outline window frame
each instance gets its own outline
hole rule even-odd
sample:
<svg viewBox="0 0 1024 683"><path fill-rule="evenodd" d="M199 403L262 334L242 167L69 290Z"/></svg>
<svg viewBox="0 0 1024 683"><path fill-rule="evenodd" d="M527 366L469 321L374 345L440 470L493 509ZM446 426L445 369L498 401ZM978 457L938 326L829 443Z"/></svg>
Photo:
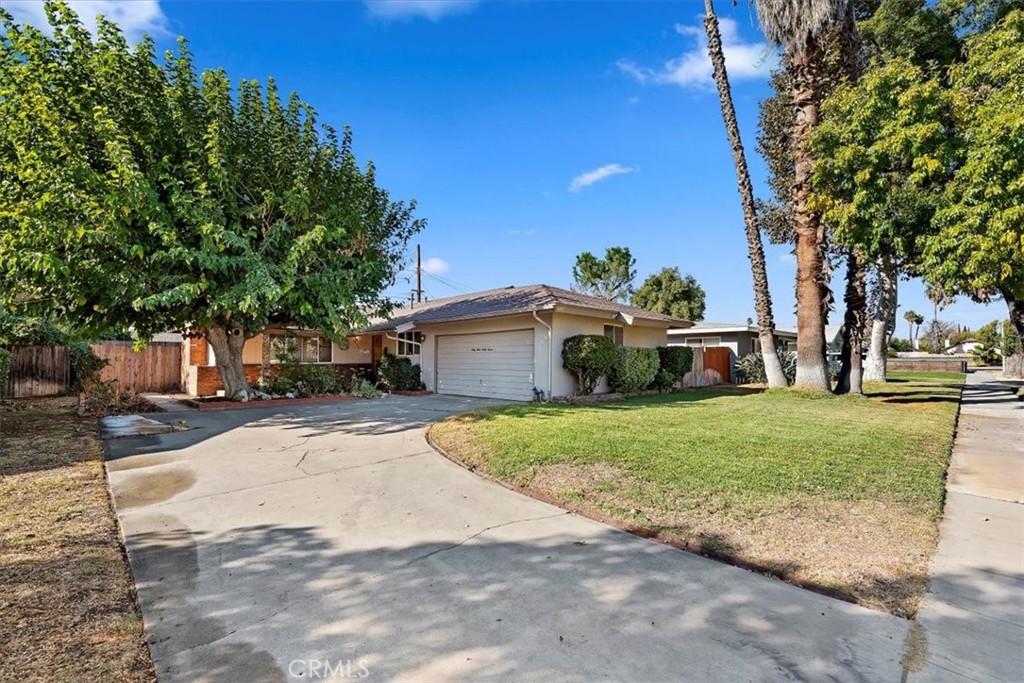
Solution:
<svg viewBox="0 0 1024 683"><path fill-rule="evenodd" d="M425 340L425 336L422 332L415 330L403 332L397 334L396 349L396 355L408 357L413 356L420 356L422 352L422 345Z"/></svg>
<svg viewBox="0 0 1024 683"><path fill-rule="evenodd" d="M608 324L604 324L603 329L603 335L612 340L614 345L619 346L624 346L624 328L622 325Z"/></svg>
<svg viewBox="0 0 1024 683"><path fill-rule="evenodd" d="M275 345L287 342L295 344L296 363L300 364L321 365L333 365L333 344L324 334L303 334L269 333L271 349L270 364L281 364L285 362L275 357L274 349ZM316 360L303 359L310 340L316 340ZM328 356L328 360L321 360L321 355L326 349Z"/></svg>

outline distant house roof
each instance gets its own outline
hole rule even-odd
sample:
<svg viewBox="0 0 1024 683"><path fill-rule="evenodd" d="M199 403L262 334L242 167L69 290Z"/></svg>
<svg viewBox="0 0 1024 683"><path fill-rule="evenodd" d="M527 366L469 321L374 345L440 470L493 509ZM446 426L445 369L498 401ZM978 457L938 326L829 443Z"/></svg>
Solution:
<svg viewBox="0 0 1024 683"><path fill-rule="evenodd" d="M755 334L759 334L759 328L754 325L718 322L698 322L687 328L675 328L668 331L669 335L680 335L684 336L700 334L725 334L747 332ZM796 330L777 328L775 333L790 336L796 337Z"/></svg>
<svg viewBox="0 0 1024 683"><path fill-rule="evenodd" d="M556 287L541 284L490 290L435 300L396 310L390 319L375 324L364 331L369 332L392 330L401 326L461 321L563 309L586 309L603 313L610 318L619 317L627 321L631 318L662 322L675 327L688 327L690 322L597 297L589 296Z"/></svg>

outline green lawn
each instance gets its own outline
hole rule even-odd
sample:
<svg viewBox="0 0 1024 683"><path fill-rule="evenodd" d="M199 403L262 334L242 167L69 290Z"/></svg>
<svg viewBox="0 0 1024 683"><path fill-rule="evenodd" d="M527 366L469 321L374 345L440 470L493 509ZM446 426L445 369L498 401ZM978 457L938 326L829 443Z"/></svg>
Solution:
<svg viewBox="0 0 1024 683"><path fill-rule="evenodd" d="M962 376L936 373L893 373L890 382L868 387L870 398L822 396L787 390L745 392L735 388L718 388L636 398L612 404L582 406L524 404L457 417L435 426L431 437L452 454L491 475L629 523L650 528L690 546L758 566L786 578L844 592L865 603L893 610L913 611L933 547Z"/></svg>

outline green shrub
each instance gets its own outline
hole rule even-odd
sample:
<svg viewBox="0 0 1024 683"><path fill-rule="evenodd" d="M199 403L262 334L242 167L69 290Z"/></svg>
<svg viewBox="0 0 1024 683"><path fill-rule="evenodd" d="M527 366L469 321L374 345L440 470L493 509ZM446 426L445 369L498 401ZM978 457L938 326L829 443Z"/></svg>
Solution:
<svg viewBox="0 0 1024 683"><path fill-rule="evenodd" d="M54 345L62 345L68 343L68 336L66 332L43 318L35 317L12 315L0 312L0 346L9 347L15 346Z"/></svg>
<svg viewBox="0 0 1024 683"><path fill-rule="evenodd" d="M677 379L681 379L684 375L692 369L693 359L693 349L685 346L668 346L666 347L658 347L659 363L659 370L665 371L674 375Z"/></svg>
<svg viewBox="0 0 1024 683"><path fill-rule="evenodd" d="M379 383L382 388L389 391L420 391L426 388L421 379L421 371L419 365L414 365L409 357L397 356L386 350L377 365L377 371Z"/></svg>
<svg viewBox="0 0 1024 683"><path fill-rule="evenodd" d="M624 347L617 348L617 361L609 376L610 385L616 390L625 393L635 393L651 385L659 371L659 355L657 350L653 348L631 347Z"/></svg>
<svg viewBox="0 0 1024 683"><path fill-rule="evenodd" d="M74 391L82 391L85 386L93 380L98 379L100 371L110 362L97 356L92 350L90 344L83 342L72 342L68 344L70 365L71 386Z"/></svg>
<svg viewBox="0 0 1024 683"><path fill-rule="evenodd" d="M344 389L342 376L331 365L301 364L283 366L278 376L286 383L290 381L294 387L292 391L301 396L318 396L342 393Z"/></svg>
<svg viewBox="0 0 1024 683"><path fill-rule="evenodd" d="M361 377L355 377L352 381L349 393L354 396L362 398L378 398L382 393L369 381Z"/></svg>
<svg viewBox="0 0 1024 683"><path fill-rule="evenodd" d="M580 394L591 394L601 377L609 375L617 363L617 349L612 340L602 335L577 335L566 338L563 342L562 354L563 368L573 374L576 378Z"/></svg>
<svg viewBox="0 0 1024 683"><path fill-rule="evenodd" d="M913 345L911 341L892 337L889 342L889 350L897 352L909 352L913 351Z"/></svg>
<svg viewBox="0 0 1024 683"><path fill-rule="evenodd" d="M735 370L738 383L752 383L767 384L767 379L763 358L760 353L751 353L736 362ZM782 365L783 372L790 384L795 381L796 371L796 353L780 353L779 358Z"/></svg>
<svg viewBox="0 0 1024 683"><path fill-rule="evenodd" d="M12 356L9 350L0 347L0 395L6 390L7 383L9 376L12 360Z"/></svg>
<svg viewBox="0 0 1024 683"><path fill-rule="evenodd" d="M678 379L676 375L666 370L659 370L655 376L651 386L656 389L663 391L672 388Z"/></svg>

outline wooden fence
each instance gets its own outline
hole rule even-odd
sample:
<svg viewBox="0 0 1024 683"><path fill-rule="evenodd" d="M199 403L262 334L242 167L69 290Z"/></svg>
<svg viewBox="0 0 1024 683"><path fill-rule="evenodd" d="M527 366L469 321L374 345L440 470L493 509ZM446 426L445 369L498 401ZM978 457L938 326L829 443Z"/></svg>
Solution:
<svg viewBox="0 0 1024 683"><path fill-rule="evenodd" d="M708 347L703 349L703 365L705 370L712 369L717 371L721 376L723 381L727 383L732 383L731 370L731 349L728 347Z"/></svg>
<svg viewBox="0 0 1024 683"><path fill-rule="evenodd" d="M93 353L109 362L102 370L100 376L101 381L117 381L119 389L130 389L140 392L178 392L182 390L181 344L177 342L152 342L143 351L134 351L131 341L106 341L92 345ZM12 363L7 384L0 387L2 395L17 398L51 396L67 392L71 384L70 358L68 346L24 346L11 349Z"/></svg>
<svg viewBox="0 0 1024 683"><path fill-rule="evenodd" d="M67 391L70 384L70 367L68 346L24 346L11 349L11 365L8 380L3 395L17 398L28 397L39 397L59 394Z"/></svg>
<svg viewBox="0 0 1024 683"><path fill-rule="evenodd" d="M103 382L117 380L119 389L132 389L139 392L178 392L182 391L181 366L181 344L177 342L151 342L143 351L134 351L131 341L106 341L92 346L93 353L110 362L101 372L100 378Z"/></svg>

